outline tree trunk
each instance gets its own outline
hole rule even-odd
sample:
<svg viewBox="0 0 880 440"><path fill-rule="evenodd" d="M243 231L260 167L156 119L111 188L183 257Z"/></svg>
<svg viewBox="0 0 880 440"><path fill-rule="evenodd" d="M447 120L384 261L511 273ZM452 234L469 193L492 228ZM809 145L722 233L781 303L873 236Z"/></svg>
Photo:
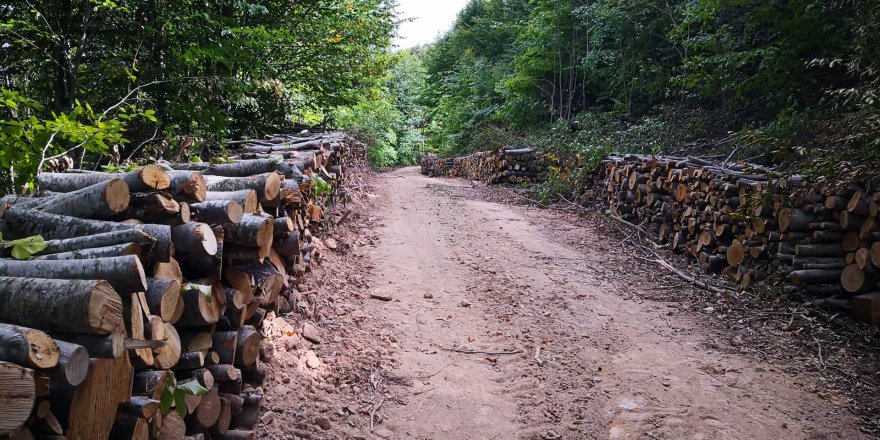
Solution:
<svg viewBox="0 0 880 440"><path fill-rule="evenodd" d="M175 311L180 294L181 285L175 280L155 278L150 278L148 281L148 286L145 297L149 309L149 313L160 317L167 322L171 320Z"/></svg>
<svg viewBox="0 0 880 440"><path fill-rule="evenodd" d="M87 379L77 387L68 405L69 409L66 435L68 439L101 439L108 438L116 417L118 405L128 402L131 397L133 371L127 355L116 359L96 359L90 369Z"/></svg>
<svg viewBox="0 0 880 440"><path fill-rule="evenodd" d="M0 323L0 361L11 362L27 367L43 369L53 368L58 364L60 356L59 348L53 339L42 331L14 325Z"/></svg>
<svg viewBox="0 0 880 440"><path fill-rule="evenodd" d="M14 208L5 210L3 218L15 229L27 235L40 235L47 239L69 239L105 233L135 229L142 231L157 240L152 252L152 256L158 261L168 262L173 252L170 227L162 225L132 225L101 221L81 219L29 210L22 210Z"/></svg>
<svg viewBox="0 0 880 440"><path fill-rule="evenodd" d="M77 334L53 333L53 335L56 339L83 346L88 352L90 358L94 358L113 359L121 357L125 352L125 339L121 333L112 333L105 336L101 336Z"/></svg>
<svg viewBox="0 0 880 440"><path fill-rule="evenodd" d="M3 402L3 409L0 413L0 437L9 434L21 427L27 420L33 409L36 397L33 371L13 363L0 361L0 402Z"/></svg>
<svg viewBox="0 0 880 440"><path fill-rule="evenodd" d="M274 231L273 226L273 221L270 219L248 214L244 215L240 223L224 225L224 243L230 243L245 246L259 248L260 252L261 258L268 256L272 243Z"/></svg>
<svg viewBox="0 0 880 440"><path fill-rule="evenodd" d="M237 202L233 200L214 200L190 205L190 209L197 219L202 222L212 224L219 224L238 223L242 220L244 213L242 206Z"/></svg>
<svg viewBox="0 0 880 440"><path fill-rule="evenodd" d="M88 172L78 173L74 172L60 173L41 173L37 175L36 179L39 190L59 192L73 192L104 181L116 178L120 178L128 184L129 192L149 192L157 190L167 190L170 186L170 178L167 172L156 165L148 165L137 170L122 174L112 173Z"/></svg>
<svg viewBox="0 0 880 440"><path fill-rule="evenodd" d="M92 259L134 256L143 261L143 252L140 244L136 243L128 243L96 248L88 248L74 251L42 255L36 256L31 258L32 261L55 260L69 260Z"/></svg>
<svg viewBox="0 0 880 440"><path fill-rule="evenodd" d="M242 209L244 214L254 214L258 211L259 205L259 199L256 191L249 189L245 189L247 190L222 192L220 191L211 191L206 193L206 201L221 201L225 200L238 202Z"/></svg>
<svg viewBox="0 0 880 440"><path fill-rule="evenodd" d="M76 386L83 382L87 375L89 367L89 354L86 348L79 345L60 340L56 340L60 355L58 364L51 372L53 379L63 380L65 384L72 386Z"/></svg>
<svg viewBox="0 0 880 440"><path fill-rule="evenodd" d="M256 191L260 203L266 206L276 206L280 200L281 184L281 176L277 173L273 172L264 174L238 178L230 178L215 176L208 176L208 191L216 191L225 192L246 190L250 189Z"/></svg>
<svg viewBox="0 0 880 440"><path fill-rule="evenodd" d="M201 257L217 255L218 249L218 241L210 226L204 223L190 222L190 223L172 228L172 239L175 247L176 257L177 261L185 263L191 261L195 261Z"/></svg>
<svg viewBox="0 0 880 440"><path fill-rule="evenodd" d="M41 255L74 252L83 249L93 249L106 247L129 243L147 244L151 245L157 241L146 232L136 229L127 229L75 238L56 240L47 240L47 248L39 254Z"/></svg>
<svg viewBox="0 0 880 440"><path fill-rule="evenodd" d="M81 218L109 218L125 210L129 206L130 198L128 186L121 178L109 179L73 192L51 196L44 200L36 199L39 204L37 208L47 213L71 216Z"/></svg>
<svg viewBox="0 0 880 440"><path fill-rule="evenodd" d="M106 281L86 280L50 279L0 277L0 302L3 306L0 310L0 322L13 323L52 331L91 334L105 334L115 330L122 321L122 300ZM21 262L26 265L36 262ZM4 274L9 272L0 267Z"/></svg>
<svg viewBox="0 0 880 440"><path fill-rule="evenodd" d="M146 278L142 264L136 256L117 257L80 260L54 260L32 261L0 260L0 276L11 277L23 277L72 280L106 280L117 293L124 295L146 291Z"/></svg>
<svg viewBox="0 0 880 440"><path fill-rule="evenodd" d="M235 366L240 367L253 365L256 361L259 355L260 341L261 337L259 332L255 327L246 325L241 327L238 332L239 333L235 355Z"/></svg>
<svg viewBox="0 0 880 440"><path fill-rule="evenodd" d="M171 182L168 192L180 201L182 200L191 203L199 203L206 201L207 189L207 181L201 173L188 171L171 171L169 174Z"/></svg>

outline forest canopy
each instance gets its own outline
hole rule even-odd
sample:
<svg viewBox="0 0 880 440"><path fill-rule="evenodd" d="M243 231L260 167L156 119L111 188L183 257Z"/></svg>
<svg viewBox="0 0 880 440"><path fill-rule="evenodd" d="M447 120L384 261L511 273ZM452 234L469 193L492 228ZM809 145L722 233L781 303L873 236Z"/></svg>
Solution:
<svg viewBox="0 0 880 440"><path fill-rule="evenodd" d="M38 169L53 165L54 161L73 158L77 167L122 163L127 157L170 158L197 152L200 146L216 146L231 138L288 131L304 124L320 125L335 108L355 105L378 85L390 63L389 49L396 26L394 2L383 0L304 0L298 1L224 0L17 0L0 5L0 168L6 171L5 189L20 189Z"/></svg>
<svg viewBox="0 0 880 440"><path fill-rule="evenodd" d="M574 162L588 165L610 151L714 155L771 164L806 165L806 172L834 173L841 161L880 164L880 2L867 0L474 0L460 13L454 27L431 46L414 51L420 62L407 61L425 74L417 102L422 113L415 127L425 140L424 148L448 156L512 146L536 146L561 158L560 179L571 178Z"/></svg>

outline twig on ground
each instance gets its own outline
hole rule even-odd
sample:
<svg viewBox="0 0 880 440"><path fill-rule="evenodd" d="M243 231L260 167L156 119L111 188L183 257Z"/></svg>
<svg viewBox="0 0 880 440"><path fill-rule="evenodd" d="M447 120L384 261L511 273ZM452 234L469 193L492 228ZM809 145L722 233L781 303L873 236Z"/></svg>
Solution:
<svg viewBox="0 0 880 440"><path fill-rule="evenodd" d="M423 390L417 391L412 394L415 396L420 395L427 392L432 391L437 389L439 387L433 387Z"/></svg>
<svg viewBox="0 0 880 440"><path fill-rule="evenodd" d="M504 351L490 351L470 350L466 350L454 348L442 348L443 350L448 351L466 354L474 354L497 355L509 355L520 354L524 352L522 350Z"/></svg>
<svg viewBox="0 0 880 440"><path fill-rule="evenodd" d="M423 379L422 380L431 378L437 375L443 371L449 364L445 364L441 369L434 373L426 376L418 376L419 379Z"/></svg>

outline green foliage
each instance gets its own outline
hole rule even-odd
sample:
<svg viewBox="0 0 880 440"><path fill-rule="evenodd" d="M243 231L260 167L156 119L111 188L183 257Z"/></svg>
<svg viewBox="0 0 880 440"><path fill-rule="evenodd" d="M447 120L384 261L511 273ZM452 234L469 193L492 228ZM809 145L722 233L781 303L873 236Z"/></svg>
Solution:
<svg viewBox="0 0 880 440"><path fill-rule="evenodd" d="M178 414L182 417L186 417L187 412L185 399L186 395L203 396L209 393L209 390L200 385L195 379L179 383L176 379L174 372L170 372L170 377L166 383L160 398L160 409L163 414L168 414L173 406Z"/></svg>
<svg viewBox="0 0 880 440"><path fill-rule="evenodd" d="M151 158L172 158L177 151L163 149L179 138L196 138L201 146L217 147L227 138L281 132L302 124L319 122L337 107L355 105L381 83L391 62L388 50L396 24L393 2L382 0L310 0L291 2L260 0L235 1L217 0L84 1L30 0L25 6L15 2L0 7L0 38L2 42L0 90L0 168L8 175L5 184L10 189L24 185L43 164L43 159L68 153L79 160L81 168L120 162L133 153L148 152Z"/></svg>
<svg viewBox="0 0 880 440"><path fill-rule="evenodd" d="M314 176L312 179L312 186L313 184L315 194L320 197L320 196L329 195L332 193L332 189L331 185L319 176Z"/></svg>
<svg viewBox="0 0 880 440"><path fill-rule="evenodd" d="M823 0L676 0L668 2L649 0L472 0L459 16L455 26L427 51L425 66L427 82L420 101L427 107L426 131L429 147L451 156L506 145L530 145L549 152L560 161L543 187L547 194L576 194L579 183L577 163L588 169L607 151L653 153L703 154L717 143L737 158L768 163L799 162L829 170L842 160L856 162L866 159L880 167L880 55L880 1L839 2Z"/></svg>
<svg viewBox="0 0 880 440"><path fill-rule="evenodd" d="M353 134L368 145L367 158L374 167L383 168L399 165L414 164L420 155L424 141L421 128L426 117L424 108L416 99L424 88L423 53L419 50L397 53L393 59L394 63L380 86L374 89L371 96L354 106L337 110L334 115L337 126Z"/></svg>
<svg viewBox="0 0 880 440"><path fill-rule="evenodd" d="M16 240L12 240L7 242L2 242L2 236L0 236L0 242L4 248L8 249L12 248L11 253L14 258L20 260L27 260L32 256L46 249L48 245L44 240L42 236L34 236Z"/></svg>

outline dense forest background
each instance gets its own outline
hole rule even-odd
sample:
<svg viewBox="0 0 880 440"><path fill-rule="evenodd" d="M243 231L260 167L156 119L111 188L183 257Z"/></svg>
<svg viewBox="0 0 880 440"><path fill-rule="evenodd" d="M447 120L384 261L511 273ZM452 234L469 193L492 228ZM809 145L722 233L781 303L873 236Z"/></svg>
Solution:
<svg viewBox="0 0 880 440"><path fill-rule="evenodd" d="M860 0L473 0L460 14L453 28L432 45L395 52L391 45L399 19L392 0L308 0L289 2L266 0L17 0L0 5L0 175L4 189L20 191L38 169L77 167L117 169L138 161L221 154L227 140L314 127L347 129L369 143L369 159L377 168L413 163L423 154L457 155L509 146L535 146L551 153L558 161L542 190L547 194L577 190L579 176L608 151L702 155L772 164L818 174L864 173L880 159L880 1Z"/></svg>
<svg viewBox="0 0 880 440"><path fill-rule="evenodd" d="M447 156L511 146L535 146L552 153L561 160L543 189L550 192L576 190L578 164L589 166L609 151L712 155L724 160L747 160L827 175L857 169L856 165L880 163L880 1L863 0L473 0L460 14L454 28L433 45L405 52L387 80L386 97L369 104L360 115L362 126L377 135L376 164L406 163L427 150ZM411 90L420 91L414 101Z"/></svg>
<svg viewBox="0 0 880 440"><path fill-rule="evenodd" d="M392 62L390 47L397 23L393 2L382 0L303 0L299 1L253 0L15 0L0 4L0 172L6 191L20 191L37 171L61 167L114 168L130 166L129 159L143 162L159 158L185 160L197 155L221 154L224 143L230 139L296 130L308 126L323 126L336 109L350 107L376 92Z"/></svg>

